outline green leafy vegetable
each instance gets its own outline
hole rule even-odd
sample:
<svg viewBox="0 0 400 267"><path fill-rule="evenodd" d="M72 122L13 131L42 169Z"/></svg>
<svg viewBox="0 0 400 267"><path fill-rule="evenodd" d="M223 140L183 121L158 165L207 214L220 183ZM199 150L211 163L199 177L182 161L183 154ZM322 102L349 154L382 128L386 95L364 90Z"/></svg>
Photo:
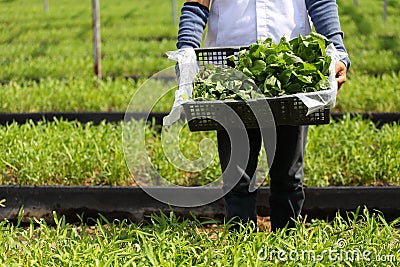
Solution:
<svg viewBox="0 0 400 267"><path fill-rule="evenodd" d="M305 92L310 92L329 89L329 67L332 59L326 54L326 48L330 43L324 36L313 32L306 36L299 36L289 41L283 36L278 44L275 44L270 37L263 42L259 41L249 46L248 49L239 51L237 55L228 57L227 61L233 61L235 65L234 69L228 69L211 65L206 66L195 78L193 94L193 99L206 99L211 100L216 99L221 100L230 98L247 100L251 98L268 97L272 97ZM257 93L252 93L253 89Z"/></svg>
<svg viewBox="0 0 400 267"><path fill-rule="evenodd" d="M263 97L263 95L252 80L241 72L231 68L224 68L220 66L209 64L196 75L194 82L194 88L192 98L196 100L221 100L228 99L245 100Z"/></svg>

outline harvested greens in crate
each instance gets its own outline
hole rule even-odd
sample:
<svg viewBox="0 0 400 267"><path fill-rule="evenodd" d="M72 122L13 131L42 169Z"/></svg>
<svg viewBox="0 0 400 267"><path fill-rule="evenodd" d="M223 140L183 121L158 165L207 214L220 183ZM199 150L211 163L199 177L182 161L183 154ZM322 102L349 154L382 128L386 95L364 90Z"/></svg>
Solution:
<svg viewBox="0 0 400 267"><path fill-rule="evenodd" d="M338 59L337 52L325 37L316 33L312 33L307 36L300 36L289 41L283 37L278 45L273 43L271 39L260 41L247 47L207 48L195 49L196 58L200 67L199 71L193 78L193 88L190 99L181 103L189 122L189 126L192 131L213 130L220 129L224 125L252 128L260 127L256 117L260 120L259 115L267 115L269 109L273 115L273 119L276 125L295 125L328 124L330 119L330 109L335 105L337 88L334 70L334 66ZM227 106L236 113L230 115L225 111ZM241 122L236 121L239 115ZM270 106L266 112L266 105ZM219 115L223 111L223 116Z"/></svg>

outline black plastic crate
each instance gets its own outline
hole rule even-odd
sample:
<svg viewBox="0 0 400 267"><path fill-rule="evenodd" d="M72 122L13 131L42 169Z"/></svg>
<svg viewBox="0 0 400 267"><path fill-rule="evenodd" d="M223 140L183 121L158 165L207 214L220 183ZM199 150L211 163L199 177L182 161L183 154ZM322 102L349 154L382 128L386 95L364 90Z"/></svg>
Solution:
<svg viewBox="0 0 400 267"><path fill-rule="evenodd" d="M271 115L265 107L265 99L268 103L276 125L309 125L328 124L330 121L330 108L328 107L319 109L311 114L307 115L308 108L300 99L294 96L284 96L286 97L257 99L244 101L234 100L212 101L190 101L183 104L189 127L191 131L203 131L223 129L219 122L230 127L240 127L244 125L247 128L257 128L264 125L259 125L253 111L255 110L258 118L265 116L265 120L261 122L268 124L271 119ZM235 55L241 50L248 47L222 47L218 48L203 48L195 50L200 67L209 64L219 65L225 67L232 66L231 62L225 60L227 56ZM235 114L225 112L227 106L231 109L235 111ZM242 123L238 122L237 115L241 119ZM221 111L224 111L222 116Z"/></svg>

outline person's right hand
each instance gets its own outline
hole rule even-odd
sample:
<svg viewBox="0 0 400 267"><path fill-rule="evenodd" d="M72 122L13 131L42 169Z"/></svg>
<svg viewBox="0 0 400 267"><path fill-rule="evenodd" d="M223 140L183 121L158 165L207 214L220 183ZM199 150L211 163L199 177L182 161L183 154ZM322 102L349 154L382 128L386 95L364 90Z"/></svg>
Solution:
<svg viewBox="0 0 400 267"><path fill-rule="evenodd" d="M341 61L338 61L336 64L335 70L336 74L336 80L338 84L338 91L341 89L342 85L346 82L347 78L346 77L347 73L347 69L345 64Z"/></svg>

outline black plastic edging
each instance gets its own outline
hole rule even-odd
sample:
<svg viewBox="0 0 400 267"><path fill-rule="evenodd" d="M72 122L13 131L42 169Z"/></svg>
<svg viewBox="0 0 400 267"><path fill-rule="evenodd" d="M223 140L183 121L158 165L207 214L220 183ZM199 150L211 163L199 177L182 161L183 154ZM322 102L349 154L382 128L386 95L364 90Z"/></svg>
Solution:
<svg viewBox="0 0 400 267"><path fill-rule="evenodd" d="M154 112L150 113L142 112L132 112L128 113L122 112L34 112L32 113L0 113L0 125L6 125L15 122L23 124L29 121L36 123L43 120L51 121L63 119L69 121L78 121L82 123L86 123L91 122L96 125L103 121L108 122L118 122L124 120L125 115L127 119L147 119L149 122L154 120L156 125L162 125L163 117L169 113L167 112ZM400 112L386 113L373 112L373 113L332 113L331 116L332 120L337 121L341 120L347 114L351 117L355 117L360 116L364 119L369 119L379 128L388 123L393 123L395 122L400 123Z"/></svg>
<svg viewBox="0 0 400 267"><path fill-rule="evenodd" d="M23 206L24 214L21 222L27 222L31 217L42 218L49 223L53 223L53 210L60 216L65 215L67 222L80 222L79 215L83 218L98 218L100 213L109 220L120 219L125 219L135 222L147 221L148 215L162 211L167 214L171 209L180 217L190 217L194 215L199 218L207 218L222 219L224 215L224 203L221 199L204 206L191 208L171 207L154 199L139 187L82 186L0 186L0 199L6 199L5 208L0 208L0 220L17 221L19 212ZM359 206L368 208L372 213L375 209L383 214L388 221L393 220L400 217L400 186L390 186L386 187L313 187L305 188L306 199L303 208L302 214L310 218L332 219L339 212L343 214L348 211L354 211ZM257 211L260 216L269 216L270 212L269 203L269 187L263 187L258 190L257 203ZM182 194L182 189L163 187L153 187L153 190L159 190L166 194ZM215 194L221 188L203 188L195 190L205 190L205 193Z"/></svg>
<svg viewBox="0 0 400 267"><path fill-rule="evenodd" d="M146 119L149 121L155 120L156 125L162 125L162 118L169 113L163 112L155 112L151 113L141 112L134 112L130 113L120 112L34 112L32 113L0 113L0 125L6 125L15 122L22 124L26 123L29 121L36 123L43 120L48 121L61 120L61 119L69 121L77 121L83 123L88 123L90 122L96 125L100 124L102 121L109 122L116 122L123 121L126 115L126 119L134 119L138 120L142 119Z"/></svg>
<svg viewBox="0 0 400 267"><path fill-rule="evenodd" d="M381 128L384 124L395 123L400 123L400 112L364 112L362 113L333 113L332 112L331 117L335 122L342 120L344 116L348 115L352 118L356 117L361 116L362 119L366 120L370 120L375 124L377 128Z"/></svg>

